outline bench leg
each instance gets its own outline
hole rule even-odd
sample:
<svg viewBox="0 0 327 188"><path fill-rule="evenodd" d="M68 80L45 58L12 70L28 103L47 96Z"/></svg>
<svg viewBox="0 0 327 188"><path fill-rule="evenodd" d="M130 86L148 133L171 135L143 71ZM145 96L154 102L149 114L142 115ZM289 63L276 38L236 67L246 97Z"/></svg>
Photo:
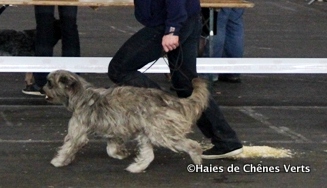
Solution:
<svg viewBox="0 0 327 188"><path fill-rule="evenodd" d="M316 0L311 0L308 4L310 5L311 4Z"/></svg>

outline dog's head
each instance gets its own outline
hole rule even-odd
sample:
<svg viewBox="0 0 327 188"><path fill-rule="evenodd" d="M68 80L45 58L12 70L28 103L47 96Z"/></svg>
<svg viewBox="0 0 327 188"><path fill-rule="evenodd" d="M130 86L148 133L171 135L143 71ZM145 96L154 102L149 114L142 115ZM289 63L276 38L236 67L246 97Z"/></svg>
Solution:
<svg viewBox="0 0 327 188"><path fill-rule="evenodd" d="M82 93L86 85L88 85L88 84L84 79L80 77L76 74L68 71L62 70L56 70L58 71L51 72L47 77L47 82L43 89L46 95L46 99L48 102L55 103L61 103L65 105L66 106L68 106L69 100L71 98L74 96L79 95L77 94Z"/></svg>

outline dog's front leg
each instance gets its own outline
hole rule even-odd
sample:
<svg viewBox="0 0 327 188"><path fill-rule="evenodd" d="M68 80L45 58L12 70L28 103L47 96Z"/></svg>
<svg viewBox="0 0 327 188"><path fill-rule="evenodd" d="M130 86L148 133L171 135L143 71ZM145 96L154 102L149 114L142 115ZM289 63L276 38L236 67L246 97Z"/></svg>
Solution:
<svg viewBox="0 0 327 188"><path fill-rule="evenodd" d="M135 157L135 162L129 165L126 169L128 171L134 173L139 173L146 169L154 159L153 147L150 140L144 135L139 135L137 138L139 148L139 152L136 158Z"/></svg>
<svg viewBox="0 0 327 188"><path fill-rule="evenodd" d="M56 167L60 167L65 166L69 164L73 161L78 150L88 143L87 132L87 127L79 123L80 122L76 120L73 116L69 122L68 131L67 137L66 135L63 146L59 148L58 154L52 159L51 164Z"/></svg>
<svg viewBox="0 0 327 188"><path fill-rule="evenodd" d="M107 144L107 152L109 156L118 159L123 159L129 156L129 153L127 149L126 148L124 141L120 138L110 138L112 139L108 139Z"/></svg>

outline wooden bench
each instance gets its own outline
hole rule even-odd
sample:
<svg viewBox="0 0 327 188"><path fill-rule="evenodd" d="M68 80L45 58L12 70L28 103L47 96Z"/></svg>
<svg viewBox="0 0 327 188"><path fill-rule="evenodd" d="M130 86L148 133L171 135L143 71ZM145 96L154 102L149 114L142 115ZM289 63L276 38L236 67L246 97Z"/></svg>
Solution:
<svg viewBox="0 0 327 188"><path fill-rule="evenodd" d="M0 0L0 4L7 5L5 4L14 5L61 5L82 6L89 6L93 7L102 6L133 6L133 0ZM243 0L200 0L201 2L201 6L204 7L213 8L232 7L237 8L235 7L242 8L249 8L254 6L254 4L250 2Z"/></svg>

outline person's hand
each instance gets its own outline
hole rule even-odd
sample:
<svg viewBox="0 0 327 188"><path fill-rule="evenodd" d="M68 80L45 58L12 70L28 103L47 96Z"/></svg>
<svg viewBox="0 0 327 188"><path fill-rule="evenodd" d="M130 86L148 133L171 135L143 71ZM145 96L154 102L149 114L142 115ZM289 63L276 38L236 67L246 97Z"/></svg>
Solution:
<svg viewBox="0 0 327 188"><path fill-rule="evenodd" d="M171 51L175 49L179 46L179 36L178 36L171 34L166 34L168 35L164 35L162 39L162 45L165 52L167 52Z"/></svg>

